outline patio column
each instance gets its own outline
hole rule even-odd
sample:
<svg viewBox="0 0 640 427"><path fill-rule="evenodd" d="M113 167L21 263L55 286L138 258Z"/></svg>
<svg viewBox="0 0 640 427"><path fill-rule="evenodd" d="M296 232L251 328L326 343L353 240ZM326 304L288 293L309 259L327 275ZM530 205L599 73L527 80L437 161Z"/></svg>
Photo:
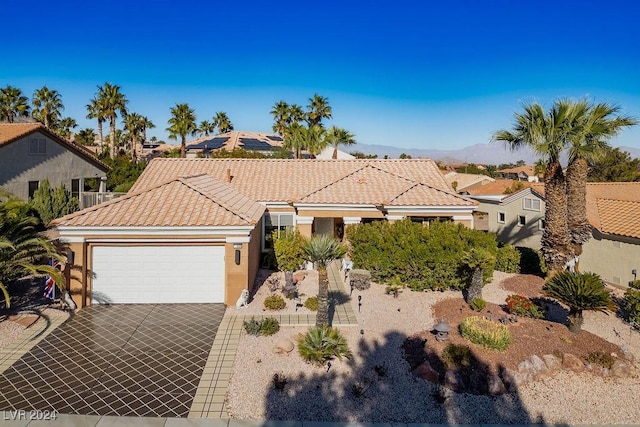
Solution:
<svg viewBox="0 0 640 427"><path fill-rule="evenodd" d="M459 223L465 225L465 226L470 228L474 228L474 220L472 215L454 215L452 218L455 223Z"/></svg>
<svg viewBox="0 0 640 427"><path fill-rule="evenodd" d="M312 228L314 217L298 216L296 218L296 227L302 236L308 238L312 237Z"/></svg>

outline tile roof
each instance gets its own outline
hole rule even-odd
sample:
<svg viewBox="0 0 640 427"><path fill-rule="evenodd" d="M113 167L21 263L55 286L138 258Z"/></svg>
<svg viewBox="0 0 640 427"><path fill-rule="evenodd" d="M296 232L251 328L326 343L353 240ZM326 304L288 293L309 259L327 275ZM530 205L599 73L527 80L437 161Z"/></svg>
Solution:
<svg viewBox="0 0 640 427"><path fill-rule="evenodd" d="M231 151L237 148L244 148L250 150L267 151L282 147L283 143L282 137L274 134L267 134L252 132L233 131L213 136L206 136L198 138L192 141L187 142L187 150L217 149L222 148Z"/></svg>
<svg viewBox="0 0 640 427"><path fill-rule="evenodd" d="M480 183L485 182L492 182L496 180L489 176L480 174L476 174L460 173L454 171L445 174L444 176L447 183L451 186L453 182L457 182L456 191L460 191L468 187Z"/></svg>
<svg viewBox="0 0 640 427"><path fill-rule="evenodd" d="M503 169L498 171L498 172L503 173L513 173L517 174L522 172L526 174L528 176L535 176L535 169L533 165L525 165L523 166L519 166L519 167Z"/></svg>
<svg viewBox="0 0 640 427"><path fill-rule="evenodd" d="M472 196L504 196L505 198L517 193L505 193L508 189L513 188L514 185L521 186L522 189L531 188L544 196L544 184L527 182L508 179L498 179L492 182L482 183L478 183L465 188L462 191Z"/></svg>
<svg viewBox="0 0 640 427"><path fill-rule="evenodd" d="M255 159L153 159L134 185L131 191L137 191L177 177L199 175L204 173L221 181L226 181L228 171L232 177L230 185L254 200L260 202L283 202L298 201L324 203L319 200L330 200L342 203L363 203L374 204L384 201L389 201L410 188L411 184L421 183L447 194L454 200L465 200L471 207L474 203L456 194L450 189L433 160L419 159L386 160L376 159L335 160ZM354 193L347 185L358 185L358 179L367 179L369 184L362 196ZM384 187L393 187L395 193L389 191ZM365 199L365 193L371 199Z"/></svg>
<svg viewBox="0 0 640 427"><path fill-rule="evenodd" d="M242 226L255 225L260 219L266 208L243 195L230 186L206 175L174 178L156 186L129 193L125 196L69 215L55 221L56 226L113 226L130 227L173 226Z"/></svg>
<svg viewBox="0 0 640 427"><path fill-rule="evenodd" d="M75 152L105 171L105 172L111 168L98 159L91 151L84 147L75 143L70 142L48 129L42 123L0 123L0 147L18 140L32 133L37 131L46 135L58 143Z"/></svg>
<svg viewBox="0 0 640 427"><path fill-rule="evenodd" d="M640 238L640 182L610 182L608 183L588 183L586 196L587 202L587 219L593 227L605 233Z"/></svg>

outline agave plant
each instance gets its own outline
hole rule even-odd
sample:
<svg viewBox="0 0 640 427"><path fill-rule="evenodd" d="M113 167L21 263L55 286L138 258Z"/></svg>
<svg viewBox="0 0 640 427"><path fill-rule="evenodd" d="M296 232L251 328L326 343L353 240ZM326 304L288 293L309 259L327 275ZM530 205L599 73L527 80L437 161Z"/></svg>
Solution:
<svg viewBox="0 0 640 427"><path fill-rule="evenodd" d="M543 290L545 294L560 301L569 307L568 324L570 330L575 333L580 332L583 322L583 310L591 310L604 312L615 309L613 301L610 294L606 289L602 280L596 273L573 273L568 271L564 271L557 274L553 277L544 285Z"/></svg>
<svg viewBox="0 0 640 427"><path fill-rule="evenodd" d="M327 326L321 327L313 327L303 336L298 341L298 351L305 361L319 365L323 365L328 361L336 357L340 359L351 357L351 352L344 337L337 329Z"/></svg>

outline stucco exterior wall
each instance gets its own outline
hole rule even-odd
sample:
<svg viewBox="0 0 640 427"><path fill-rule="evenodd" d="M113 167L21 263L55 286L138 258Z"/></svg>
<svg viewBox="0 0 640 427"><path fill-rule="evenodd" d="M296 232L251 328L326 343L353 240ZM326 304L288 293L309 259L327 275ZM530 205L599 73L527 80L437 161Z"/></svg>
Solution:
<svg viewBox="0 0 640 427"><path fill-rule="evenodd" d="M27 200L29 195L28 188L28 181L40 181L48 179L53 188L63 184L69 189L71 188L71 179L77 179L107 176L104 171L84 158L40 132L35 132L18 140L0 147L0 159L2 159L2 166L0 170L0 186L22 199ZM30 154L29 146L31 138L46 139L46 154Z"/></svg>
<svg viewBox="0 0 640 427"><path fill-rule="evenodd" d="M606 282L616 285L627 287L629 281L635 280L631 270L636 269L640 274L640 239L635 239L603 235L594 230L592 239L583 245L583 252L580 257L579 264L580 271L585 272L592 272L598 274Z"/></svg>
<svg viewBox="0 0 640 427"><path fill-rule="evenodd" d="M540 243L543 231L540 227L540 220L544 219L545 203L541 199L541 207L540 211L525 210L523 207L523 201L521 197L507 204L501 204L497 202L491 202L481 201L477 211L486 212L488 215L488 231L496 234L499 241L509 244L527 247L539 250L542 247ZM518 216L523 214L526 218L526 225L521 227L518 223ZM498 213L502 211L505 215L505 223L498 223Z"/></svg>

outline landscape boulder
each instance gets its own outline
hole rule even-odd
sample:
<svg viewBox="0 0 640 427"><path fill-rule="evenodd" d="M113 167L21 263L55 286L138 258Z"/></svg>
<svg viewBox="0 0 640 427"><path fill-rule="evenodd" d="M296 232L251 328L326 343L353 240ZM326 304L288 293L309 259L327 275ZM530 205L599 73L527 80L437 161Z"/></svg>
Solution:
<svg viewBox="0 0 640 427"><path fill-rule="evenodd" d="M285 338L279 340L276 344L274 348L274 353L282 354L291 352L294 348L294 346L293 342Z"/></svg>
<svg viewBox="0 0 640 427"><path fill-rule="evenodd" d="M504 394L507 391L504 383L500 377L496 375L489 375L487 379L488 387L488 394L495 396Z"/></svg>
<svg viewBox="0 0 640 427"><path fill-rule="evenodd" d="M570 353L564 353L563 358L562 365L564 369L573 371L574 372L581 372L585 370L585 365L581 359L574 355Z"/></svg>
<svg viewBox="0 0 640 427"><path fill-rule="evenodd" d="M446 370L444 377L444 386L454 391L463 391L465 386L461 376L456 372L452 370Z"/></svg>
<svg viewBox="0 0 640 427"><path fill-rule="evenodd" d="M427 380L433 383L439 383L439 373L434 369L433 369L428 361L425 361L417 367L412 371L413 375L419 378Z"/></svg>
<svg viewBox="0 0 640 427"><path fill-rule="evenodd" d="M542 356L542 358L548 370L553 371L560 370L562 367L562 360L554 355L550 354L547 354Z"/></svg>
<svg viewBox="0 0 640 427"><path fill-rule="evenodd" d="M305 280L307 274L306 271L302 270L300 270L295 272L294 272L292 277L293 283L297 284Z"/></svg>

